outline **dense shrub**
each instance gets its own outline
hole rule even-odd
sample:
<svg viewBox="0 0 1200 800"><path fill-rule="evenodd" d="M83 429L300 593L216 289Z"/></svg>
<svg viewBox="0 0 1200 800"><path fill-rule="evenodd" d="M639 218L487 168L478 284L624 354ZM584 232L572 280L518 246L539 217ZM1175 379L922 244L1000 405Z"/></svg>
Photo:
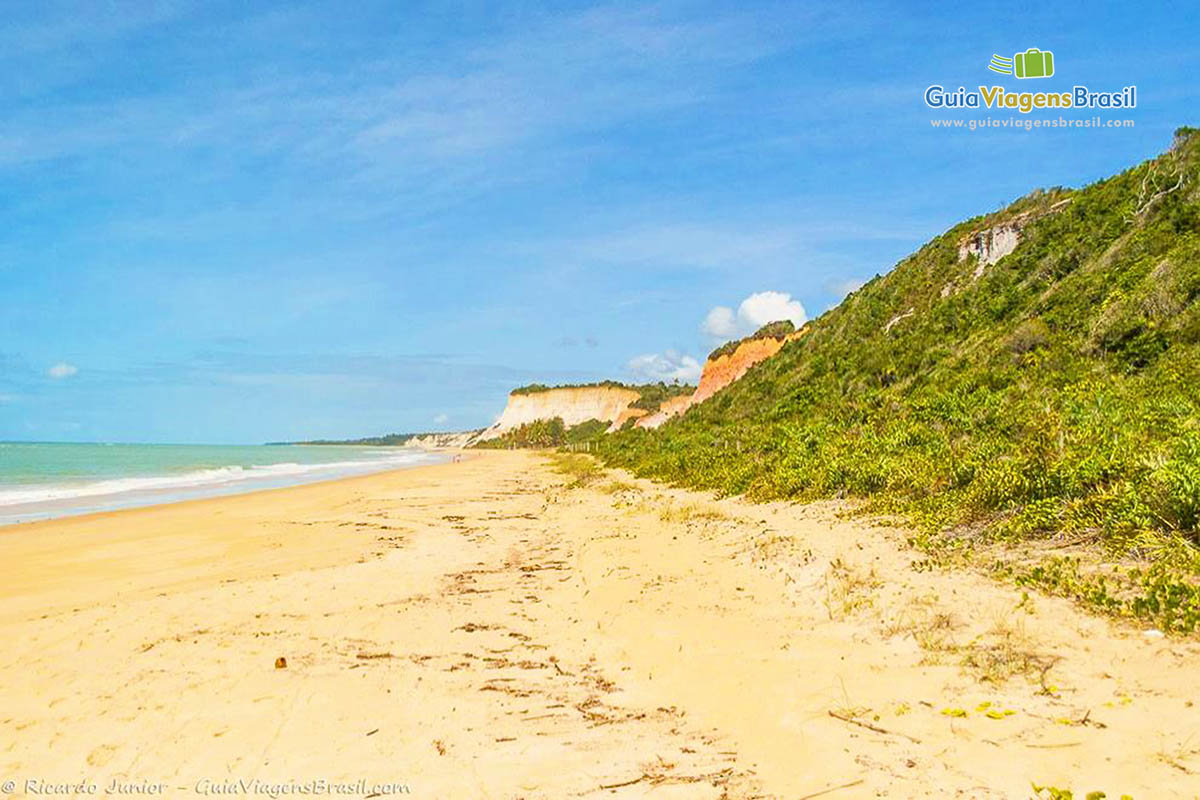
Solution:
<svg viewBox="0 0 1200 800"><path fill-rule="evenodd" d="M501 435L478 444L478 447L494 449L533 448L546 448L562 446L566 441L567 430L561 417L556 417L548 420L535 420L521 425Z"/></svg>
<svg viewBox="0 0 1200 800"><path fill-rule="evenodd" d="M550 448L596 440L603 435L610 425L606 421L591 419L568 428L560 416L547 420L535 420L521 425L499 436L477 444L477 447L492 449L515 449L522 448L541 449Z"/></svg>

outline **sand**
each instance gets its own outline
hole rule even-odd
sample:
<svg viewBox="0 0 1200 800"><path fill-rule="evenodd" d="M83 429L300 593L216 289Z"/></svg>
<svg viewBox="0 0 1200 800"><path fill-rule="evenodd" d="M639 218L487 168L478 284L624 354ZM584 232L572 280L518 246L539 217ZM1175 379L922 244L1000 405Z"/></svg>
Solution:
<svg viewBox="0 0 1200 800"><path fill-rule="evenodd" d="M798 506L721 501L616 475L575 486L537 453L484 452L450 463L289 489L1 528L0 773L17 796L57 788L205 796L281 796L301 790L438 798L1028 798L1035 784L1143 798L1200 797L1200 711L1195 706L1200 647L1085 614L1065 601L1022 592L972 573L925 570L900 531L843 516L837 504Z"/></svg>

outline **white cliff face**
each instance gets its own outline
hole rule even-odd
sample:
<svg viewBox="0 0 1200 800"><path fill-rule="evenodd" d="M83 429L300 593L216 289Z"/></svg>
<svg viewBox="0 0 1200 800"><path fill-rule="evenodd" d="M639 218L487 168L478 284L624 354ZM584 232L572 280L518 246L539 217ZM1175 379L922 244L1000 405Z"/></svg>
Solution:
<svg viewBox="0 0 1200 800"><path fill-rule="evenodd" d="M562 419L565 426L570 427L594 419L610 423L610 430L618 426L637 411L629 408L640 397L637 391L615 387L569 387L524 394L511 394L503 412L495 424L481 433L476 441L484 441L495 438L524 424L540 420Z"/></svg>
<svg viewBox="0 0 1200 800"><path fill-rule="evenodd" d="M464 448L471 444L480 431L474 430L472 431L428 434L413 437L406 442L404 446L422 449Z"/></svg>
<svg viewBox="0 0 1200 800"><path fill-rule="evenodd" d="M964 261L972 254L978 257L978 264L974 277L979 278L987 268L1015 250L1020 240L1020 228L1013 224L1005 224L993 228L973 233L959 246L958 261Z"/></svg>
<svg viewBox="0 0 1200 800"><path fill-rule="evenodd" d="M958 259L960 263L975 255L978 260L972 276L976 280L983 276L988 268L1016 250L1020 242L1023 229L1029 224L1046 215L1060 212L1072 202L1072 198L1068 197L1058 201L1044 209L1027 211L993 227L973 232L959 242ZM945 285L941 291L941 297L948 297L958 289L952 282Z"/></svg>

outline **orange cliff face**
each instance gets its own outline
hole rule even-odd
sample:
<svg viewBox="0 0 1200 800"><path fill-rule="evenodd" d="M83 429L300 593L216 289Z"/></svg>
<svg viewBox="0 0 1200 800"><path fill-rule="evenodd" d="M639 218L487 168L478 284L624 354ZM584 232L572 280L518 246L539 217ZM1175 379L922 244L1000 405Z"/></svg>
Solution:
<svg viewBox="0 0 1200 800"><path fill-rule="evenodd" d="M497 422L481 433L475 441L485 441L499 436L522 425L539 420L562 419L565 426L570 427L594 419L610 423L610 430L614 430L629 419L645 415L645 411L631 407L640 397L638 391L614 386L596 386L592 387L564 387L535 392L510 394L507 405Z"/></svg>
<svg viewBox="0 0 1200 800"><path fill-rule="evenodd" d="M807 333L807 327L779 339L770 337L745 339L730 353L706 361L698 387L690 397L675 398L663 404L657 412L639 419L636 426L646 428L656 428L672 418L685 412L691 407L708 399L717 392L740 378L754 365L774 355L788 342L801 338Z"/></svg>
<svg viewBox="0 0 1200 800"><path fill-rule="evenodd" d="M788 339L767 338L744 340L733 352L713 359L706 362L698 387L692 398L692 404L697 404L707 399L721 389L742 377L750 367L774 355Z"/></svg>

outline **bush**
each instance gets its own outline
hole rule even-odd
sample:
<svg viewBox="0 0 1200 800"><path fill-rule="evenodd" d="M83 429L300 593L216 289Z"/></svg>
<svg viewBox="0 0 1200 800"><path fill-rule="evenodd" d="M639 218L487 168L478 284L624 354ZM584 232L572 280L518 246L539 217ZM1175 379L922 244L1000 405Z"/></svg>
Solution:
<svg viewBox="0 0 1200 800"><path fill-rule="evenodd" d="M1008 347L1010 351L1019 356L1027 353L1036 351L1047 346L1050 342L1050 331L1046 323L1039 319L1033 319L1021 323L1011 335L1008 340Z"/></svg>

